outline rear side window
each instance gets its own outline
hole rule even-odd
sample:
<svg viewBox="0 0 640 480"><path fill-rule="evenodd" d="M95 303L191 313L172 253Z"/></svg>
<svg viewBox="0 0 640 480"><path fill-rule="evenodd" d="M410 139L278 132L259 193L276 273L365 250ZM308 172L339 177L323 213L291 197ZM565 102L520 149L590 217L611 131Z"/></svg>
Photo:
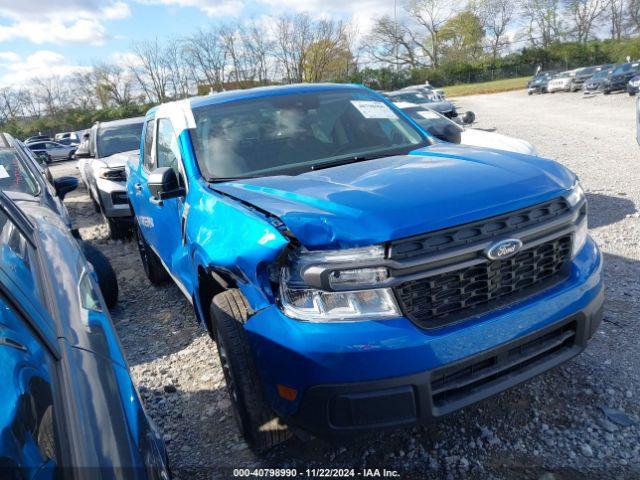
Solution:
<svg viewBox="0 0 640 480"><path fill-rule="evenodd" d="M155 120L149 120L146 124L144 142L144 150L143 165L146 170L153 170L153 157L152 153L153 147L153 137L155 129Z"/></svg>
<svg viewBox="0 0 640 480"><path fill-rule="evenodd" d="M23 193L34 196L38 195L39 191L37 182L30 170L26 167L16 151L10 149L0 150L0 190L5 191L13 191Z"/></svg>
<svg viewBox="0 0 640 480"><path fill-rule="evenodd" d="M0 267L10 276L12 280L18 284L25 294L41 301L43 297L38 286L36 268L34 264L35 252L33 248L26 238L11 220L7 216L4 212L0 211Z"/></svg>

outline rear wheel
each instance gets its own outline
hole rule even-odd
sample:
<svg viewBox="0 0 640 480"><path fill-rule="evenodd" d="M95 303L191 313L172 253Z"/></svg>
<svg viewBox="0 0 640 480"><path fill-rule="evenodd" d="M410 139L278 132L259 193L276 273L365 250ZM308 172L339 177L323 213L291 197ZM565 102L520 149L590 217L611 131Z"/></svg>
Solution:
<svg viewBox="0 0 640 480"><path fill-rule="evenodd" d="M214 296L209 312L214 320L219 356L237 425L241 433L251 448L258 452L263 452L287 440L291 435L286 425L283 424L269 406L264 396L261 382L245 332L244 325L248 319L249 308L243 296L238 290L233 289Z"/></svg>
<svg viewBox="0 0 640 480"><path fill-rule="evenodd" d="M101 291L108 308L113 308L117 303L119 291L116 274L108 259L95 247L83 241L81 245L85 257L93 267L96 274Z"/></svg>
<svg viewBox="0 0 640 480"><path fill-rule="evenodd" d="M169 278L169 276L161 262L155 253L150 247L144 238L140 229L140 227L136 220L134 230L142 264L144 268L146 276L153 285L161 285L167 282Z"/></svg>

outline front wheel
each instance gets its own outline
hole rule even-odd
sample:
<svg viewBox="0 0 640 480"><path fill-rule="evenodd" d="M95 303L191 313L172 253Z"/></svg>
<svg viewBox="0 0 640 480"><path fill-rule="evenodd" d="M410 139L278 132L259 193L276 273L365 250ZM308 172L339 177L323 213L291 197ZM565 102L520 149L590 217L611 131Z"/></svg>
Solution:
<svg viewBox="0 0 640 480"><path fill-rule="evenodd" d="M248 317L249 307L240 291L232 289L215 296L210 307L210 312L214 322L219 356L238 429L252 449L260 453L266 451L291 437L291 433L269 406L263 394L262 383L253 358L244 327Z"/></svg>
<svg viewBox="0 0 640 480"><path fill-rule="evenodd" d="M636 94L636 92L630 92L632 91L628 92L629 96L635 96Z"/></svg>
<svg viewBox="0 0 640 480"><path fill-rule="evenodd" d="M114 240L121 239L128 237L130 233L130 226L126 223L110 217L103 215L106 224L108 228L109 238Z"/></svg>

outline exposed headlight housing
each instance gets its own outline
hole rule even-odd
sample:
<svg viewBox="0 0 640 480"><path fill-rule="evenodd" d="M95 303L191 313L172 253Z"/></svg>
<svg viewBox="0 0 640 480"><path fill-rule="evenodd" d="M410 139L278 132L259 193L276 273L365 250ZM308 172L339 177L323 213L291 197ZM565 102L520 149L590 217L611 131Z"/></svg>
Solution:
<svg viewBox="0 0 640 480"><path fill-rule="evenodd" d="M291 254L288 263L281 269L279 290L281 307L287 316L303 321L316 322L340 322L387 319L397 317L401 315L392 290L385 287L379 288L388 278L387 268L375 266L375 261L384 259L384 248L380 246L371 247L336 251L317 252L297 251ZM322 271L326 278L321 279L314 277L316 271ZM324 289L317 285L324 283L329 287Z"/></svg>
<svg viewBox="0 0 640 480"><path fill-rule="evenodd" d="M113 181L126 181L126 172L124 167L116 167L112 168L106 167L99 167L96 171L96 175L97 177Z"/></svg>

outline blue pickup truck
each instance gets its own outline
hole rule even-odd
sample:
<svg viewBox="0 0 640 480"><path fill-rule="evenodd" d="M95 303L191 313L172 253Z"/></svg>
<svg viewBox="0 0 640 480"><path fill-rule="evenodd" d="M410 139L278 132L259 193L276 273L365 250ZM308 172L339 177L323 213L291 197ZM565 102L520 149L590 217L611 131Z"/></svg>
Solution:
<svg viewBox="0 0 640 480"><path fill-rule="evenodd" d="M298 430L329 437L375 429L426 423L513 386L570 359L583 350L601 322L603 294L601 253L587 233L587 201L575 175L555 162L537 157L438 142L383 97L363 87L326 84L262 88L224 93L162 105L147 112L140 155L127 165L128 186L142 262L152 284L172 278L194 307L197 317L214 337L240 431L255 450L266 450Z"/></svg>

